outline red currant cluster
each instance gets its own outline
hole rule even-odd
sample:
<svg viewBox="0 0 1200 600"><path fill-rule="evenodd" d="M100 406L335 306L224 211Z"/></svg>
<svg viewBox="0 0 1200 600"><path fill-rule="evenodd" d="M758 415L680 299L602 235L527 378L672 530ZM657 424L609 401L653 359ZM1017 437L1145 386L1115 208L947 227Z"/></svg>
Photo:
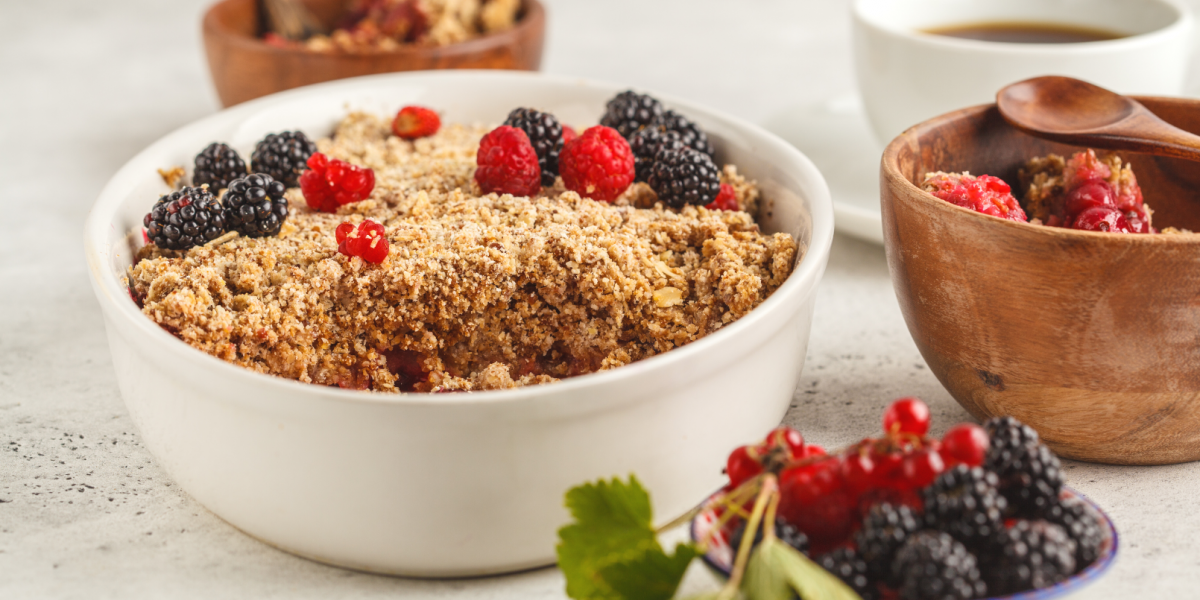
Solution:
<svg viewBox="0 0 1200 600"><path fill-rule="evenodd" d="M730 480L728 488L731 492L762 473L773 473L778 477L780 486L779 517L807 535L816 553L842 544L849 538L870 506L884 502L921 509L921 489L929 485L945 470L959 464L975 467L983 464L989 441L988 435L980 426L967 423L954 426L940 441L927 437L930 421L929 408L917 398L903 398L894 402L883 414L884 435L878 438L867 438L831 456L820 445L806 444L800 432L784 427L774 430L760 443L735 449L728 458L726 470Z"/></svg>
<svg viewBox="0 0 1200 600"><path fill-rule="evenodd" d="M1066 188L1061 215L1052 215L1046 224L1083 230L1126 233L1152 233L1149 216L1145 208L1141 191L1131 171L1114 178L1112 168L1098 159L1093 150L1077 153L1068 160L1064 170Z"/></svg>

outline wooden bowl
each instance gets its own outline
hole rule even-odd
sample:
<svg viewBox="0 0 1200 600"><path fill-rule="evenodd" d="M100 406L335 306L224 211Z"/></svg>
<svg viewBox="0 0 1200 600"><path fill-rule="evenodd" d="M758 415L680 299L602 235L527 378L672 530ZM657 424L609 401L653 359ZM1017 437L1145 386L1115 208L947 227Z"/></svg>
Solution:
<svg viewBox="0 0 1200 600"><path fill-rule="evenodd" d="M260 37L263 30L259 0L223 0L210 7L203 19L203 36L208 63L219 98L225 107L283 90L343 78L391 72L439 69L494 69L537 70L540 65L544 39L545 11L538 0L524 0L518 20L512 29L441 47L412 46L388 52L365 54L341 54L313 52L302 48L281 48L267 44ZM303 0L315 16L327 25L336 22L347 0Z"/></svg>
<svg viewBox="0 0 1200 600"><path fill-rule="evenodd" d="M1116 464L1166 464L1200 459L1200 235L1107 234L1046 227L1003 220L952 205L920 190L917 184L927 172L940 170L994 175L1016 184L1018 167L1028 158L1053 152L1064 156L1080 149L1037 139L1008 126L993 105L965 109L916 125L890 143L884 152L881 169L881 197L885 247L895 290L908 328L930 368L958 402L979 419L1009 414L1034 427L1051 448L1066 458ZM1134 168L1157 227L1174 226L1200 232L1200 163L1121 152ZM1138 98L1164 120L1191 132L1200 132L1200 100Z"/></svg>

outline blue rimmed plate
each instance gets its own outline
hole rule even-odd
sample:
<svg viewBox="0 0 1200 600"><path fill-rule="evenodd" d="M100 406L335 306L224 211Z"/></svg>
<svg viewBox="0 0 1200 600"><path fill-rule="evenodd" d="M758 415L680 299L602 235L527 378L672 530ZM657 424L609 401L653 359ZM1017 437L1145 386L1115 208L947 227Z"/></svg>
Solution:
<svg viewBox="0 0 1200 600"><path fill-rule="evenodd" d="M1046 600L1060 597L1074 592L1094 581L1112 566L1116 558L1118 547L1118 535L1112 520L1101 508L1085 496L1070 488L1063 488L1062 499L1078 498L1101 526L1102 538L1098 557L1091 565L1064 581L1052 587L1029 591L1001 597L994 597L986 600ZM735 554L724 535L713 535L702 559L709 568L722 577L729 578ZM712 507L724 492L716 492L705 501L705 508L691 521L690 532L693 543L708 537L717 522L717 516Z"/></svg>

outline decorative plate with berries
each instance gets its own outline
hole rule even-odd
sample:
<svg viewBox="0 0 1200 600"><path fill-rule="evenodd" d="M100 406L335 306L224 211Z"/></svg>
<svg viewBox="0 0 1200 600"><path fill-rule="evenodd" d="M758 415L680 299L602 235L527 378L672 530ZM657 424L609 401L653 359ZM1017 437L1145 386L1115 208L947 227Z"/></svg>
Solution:
<svg viewBox="0 0 1200 600"><path fill-rule="evenodd" d="M691 538L703 550L702 559L712 570L727 578L735 571L754 495L764 489L761 480L769 476L778 479L778 498L774 526L776 537L835 575L864 600L898 598L902 600L995 598L1046 599L1069 593L1094 580L1113 563L1119 542L1112 520L1094 502L1064 484L1058 459L1041 441L1035 431L1009 417L993 419L983 427L966 423L951 428L941 440L927 437L930 413L922 401L907 397L894 402L884 414L884 434L828 455L820 446L805 443L800 433L781 426L758 444L735 449L727 463L730 484L707 499L689 527Z"/></svg>

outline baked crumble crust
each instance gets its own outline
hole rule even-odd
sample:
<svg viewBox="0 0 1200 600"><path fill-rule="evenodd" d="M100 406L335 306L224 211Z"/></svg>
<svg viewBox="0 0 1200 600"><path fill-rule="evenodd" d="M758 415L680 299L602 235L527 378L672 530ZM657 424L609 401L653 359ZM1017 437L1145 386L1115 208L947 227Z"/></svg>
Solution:
<svg viewBox="0 0 1200 600"><path fill-rule="evenodd" d="M377 184L372 197L331 214L309 211L297 188L287 191L293 211L279 237L234 240L181 253L146 246L128 281L146 316L198 349L251 370L312 383L381 391L442 391L497 389L550 382L564 377L618 367L694 341L741 317L766 299L789 275L801 250L788 234L763 235L747 211L712 211L694 205L677 212L650 205L654 192L635 186L612 205L583 198L557 184L532 198L480 193L473 181L475 147L486 128L448 124L437 135L408 142L390 135L386 120L354 113L341 122L334 137L317 142L322 153L375 169ZM385 225L392 252L380 266L338 253L334 230L342 221L360 222L366 217ZM758 202L758 189L727 166L722 179L734 186L741 206L752 208Z"/></svg>

